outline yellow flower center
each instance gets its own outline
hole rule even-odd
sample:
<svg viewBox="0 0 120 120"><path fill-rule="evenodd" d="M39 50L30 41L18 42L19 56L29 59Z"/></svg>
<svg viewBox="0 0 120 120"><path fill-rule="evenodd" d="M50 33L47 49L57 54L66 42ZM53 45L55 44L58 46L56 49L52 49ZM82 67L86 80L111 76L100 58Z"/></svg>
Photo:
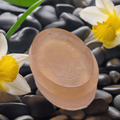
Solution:
<svg viewBox="0 0 120 120"><path fill-rule="evenodd" d="M97 25L93 25L93 28L92 29L94 34L96 38L100 40L101 42L105 43L110 44L114 42L116 37L117 37L117 33L120 29L120 19L116 14L116 12L114 12L114 15L110 15L110 13L108 19L102 23L97 22Z"/></svg>
<svg viewBox="0 0 120 120"><path fill-rule="evenodd" d="M3 82L3 81L7 82L11 82L15 80L19 71L19 67L18 63L15 58L14 58L11 56L9 56L5 55L5 57L4 55L0 61L0 87L1 85Z"/></svg>

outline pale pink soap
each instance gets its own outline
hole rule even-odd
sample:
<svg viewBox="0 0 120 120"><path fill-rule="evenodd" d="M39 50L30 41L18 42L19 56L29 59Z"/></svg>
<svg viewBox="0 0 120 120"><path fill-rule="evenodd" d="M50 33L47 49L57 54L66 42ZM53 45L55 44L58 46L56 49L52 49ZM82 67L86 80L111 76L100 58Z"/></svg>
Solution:
<svg viewBox="0 0 120 120"><path fill-rule="evenodd" d="M31 68L35 78L36 83L38 87L38 88L48 100L57 106L65 109L72 110L81 109L89 105L94 98L97 85L98 77L98 67L95 59L91 52L83 42L78 37L71 33L62 29L52 28L53 29L48 29L41 32L36 36L30 49L29 58Z"/></svg>

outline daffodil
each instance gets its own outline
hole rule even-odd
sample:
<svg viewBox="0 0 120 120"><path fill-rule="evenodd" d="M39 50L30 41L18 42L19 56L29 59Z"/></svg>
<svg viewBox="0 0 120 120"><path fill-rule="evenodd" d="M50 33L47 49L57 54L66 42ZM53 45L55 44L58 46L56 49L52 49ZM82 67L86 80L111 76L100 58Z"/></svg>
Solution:
<svg viewBox="0 0 120 120"><path fill-rule="evenodd" d="M92 28L93 33L95 37L96 39L97 37L96 41L101 42L102 42L104 47L108 48L112 48L115 47L120 44L120 5L114 6L114 4L110 1L112 0L96 0L96 6L87 7L83 9L80 13L80 17L92 25L93 25Z"/></svg>
<svg viewBox="0 0 120 120"><path fill-rule="evenodd" d="M20 68L28 58L28 55L26 54L8 54L8 55L6 54L8 49L8 47L7 42L5 37L1 32L0 35L0 91L10 93L8 94L18 95L22 95L30 92L30 88L25 79L19 74L19 70Z"/></svg>

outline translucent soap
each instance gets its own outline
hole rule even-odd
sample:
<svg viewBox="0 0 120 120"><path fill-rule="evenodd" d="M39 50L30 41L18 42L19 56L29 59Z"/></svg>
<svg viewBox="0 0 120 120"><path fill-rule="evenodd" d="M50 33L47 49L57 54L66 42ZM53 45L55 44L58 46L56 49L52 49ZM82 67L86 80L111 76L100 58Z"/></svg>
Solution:
<svg viewBox="0 0 120 120"><path fill-rule="evenodd" d="M78 37L71 33L62 29L52 28L53 29L48 29L41 32L36 36L34 40L30 49L29 56L29 60L31 69L34 75L36 84L38 88L45 97L51 102L57 106L64 109L70 110L74 110L81 109L89 105L94 98L97 85L98 77L98 68L97 63L94 57L91 52L85 44Z"/></svg>

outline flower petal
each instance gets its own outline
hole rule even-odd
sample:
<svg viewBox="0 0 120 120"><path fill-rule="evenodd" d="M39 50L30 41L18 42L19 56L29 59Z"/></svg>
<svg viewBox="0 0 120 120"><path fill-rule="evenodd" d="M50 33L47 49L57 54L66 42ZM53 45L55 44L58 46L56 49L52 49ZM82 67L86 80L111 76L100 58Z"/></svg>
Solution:
<svg viewBox="0 0 120 120"><path fill-rule="evenodd" d="M5 37L1 32L0 35L0 58L1 60L2 56L6 55L8 48L7 41Z"/></svg>
<svg viewBox="0 0 120 120"><path fill-rule="evenodd" d="M98 9L102 12L106 14L106 13L113 14L114 14L114 4L110 1L112 0L96 0L96 5Z"/></svg>
<svg viewBox="0 0 120 120"><path fill-rule="evenodd" d="M120 5L116 5L118 6L115 6L115 10L118 17L119 16L120 18Z"/></svg>
<svg viewBox="0 0 120 120"><path fill-rule="evenodd" d="M93 32L92 30L88 37L84 40L85 44L88 45L94 42L99 42L101 41L96 38L95 37L93 33Z"/></svg>
<svg viewBox="0 0 120 120"><path fill-rule="evenodd" d="M26 54L19 54L11 53L13 54L8 54L8 56L11 56L15 58L19 65L19 67L20 69L22 65L27 61L29 56Z"/></svg>
<svg viewBox="0 0 120 120"><path fill-rule="evenodd" d="M115 47L119 45L120 45L120 32L116 34L118 35L117 36L115 42L114 42L110 44L103 43L103 46L107 48L108 49L114 48Z"/></svg>
<svg viewBox="0 0 120 120"><path fill-rule="evenodd" d="M87 22L93 25L97 24L97 22L103 23L102 22L107 20L108 16L109 15L104 14L100 11L99 10L98 8L94 6L95 7L87 7L85 8L79 13L81 18Z"/></svg>
<svg viewBox="0 0 120 120"><path fill-rule="evenodd" d="M30 88L28 84L24 78L19 74L18 74L16 79L12 82L4 82L4 86L3 87L5 88L3 88L5 92L6 92L13 95L21 95L26 94L30 92L31 92Z"/></svg>

